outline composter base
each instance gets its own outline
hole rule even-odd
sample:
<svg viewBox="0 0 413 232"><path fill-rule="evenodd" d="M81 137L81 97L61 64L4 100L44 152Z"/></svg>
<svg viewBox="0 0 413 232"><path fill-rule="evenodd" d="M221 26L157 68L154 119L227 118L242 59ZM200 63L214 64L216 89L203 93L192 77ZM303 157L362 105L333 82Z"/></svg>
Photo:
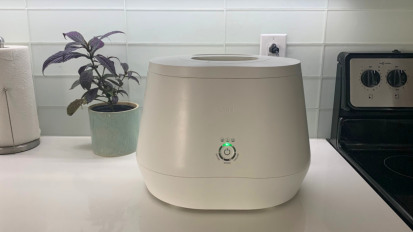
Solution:
<svg viewBox="0 0 413 232"><path fill-rule="evenodd" d="M293 198L297 192L308 170L310 164L301 172L291 175L275 178L190 178L171 176L158 173L147 169L138 163L148 189L154 196L163 201L170 204L186 208L197 209L220 210L249 210L267 208L281 204Z"/></svg>

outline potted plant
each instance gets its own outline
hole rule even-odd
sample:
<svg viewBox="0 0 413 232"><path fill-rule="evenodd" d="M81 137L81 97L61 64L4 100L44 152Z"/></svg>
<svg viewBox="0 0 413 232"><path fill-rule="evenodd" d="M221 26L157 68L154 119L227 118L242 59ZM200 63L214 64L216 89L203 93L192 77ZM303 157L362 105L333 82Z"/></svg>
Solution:
<svg viewBox="0 0 413 232"><path fill-rule="evenodd" d="M124 80L127 79L135 81L139 84L139 79L133 75L136 74L140 77L139 73L129 70L128 63L122 63L117 57L111 56L106 56L95 53L105 45L102 40L113 34L120 33L124 33L120 31L113 31L100 36L95 36L87 42L79 32L74 31L62 34L73 41L67 44L64 49L51 56L44 62L42 70L44 76L44 71L49 65L83 57L87 59L89 63L80 67L78 71L79 79L74 82L70 89L73 89L80 85L86 91L80 98L75 100L68 105L67 112L69 116L73 115L81 106L86 105L94 101L100 101L101 103L92 105L88 108L92 141L93 152L98 155L111 157L124 155L132 153L136 151L138 131L139 130L138 119L138 104L130 102L119 102L119 95L129 95L123 88ZM119 62L122 68L123 73L117 73L114 61ZM84 49L86 53L77 52L78 49Z"/></svg>

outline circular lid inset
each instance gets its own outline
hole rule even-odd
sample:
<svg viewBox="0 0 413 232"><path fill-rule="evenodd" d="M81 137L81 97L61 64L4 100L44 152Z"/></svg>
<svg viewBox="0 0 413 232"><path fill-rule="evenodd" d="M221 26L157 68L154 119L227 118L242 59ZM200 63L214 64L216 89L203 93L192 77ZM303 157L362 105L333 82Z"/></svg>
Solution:
<svg viewBox="0 0 413 232"><path fill-rule="evenodd" d="M289 76L297 74L301 74L300 61L295 59L280 57L275 57L252 55L218 54L211 54L207 55L190 55L163 57L155 58L150 60L149 71L151 73L165 76L195 78L232 78L236 79L243 78L269 78Z"/></svg>

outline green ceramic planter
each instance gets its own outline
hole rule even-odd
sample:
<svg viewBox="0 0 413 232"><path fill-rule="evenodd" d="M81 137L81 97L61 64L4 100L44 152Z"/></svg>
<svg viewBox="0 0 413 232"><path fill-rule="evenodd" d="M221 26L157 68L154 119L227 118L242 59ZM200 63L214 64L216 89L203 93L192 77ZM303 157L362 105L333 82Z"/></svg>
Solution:
<svg viewBox="0 0 413 232"><path fill-rule="evenodd" d="M95 104L88 108L89 114L91 134L92 136L92 145L93 151L96 155L108 157L115 157L130 154L136 151L139 128L139 123L138 104L130 102L118 102L117 107L122 108L130 108L126 110L117 112L101 112L106 105L105 103Z"/></svg>

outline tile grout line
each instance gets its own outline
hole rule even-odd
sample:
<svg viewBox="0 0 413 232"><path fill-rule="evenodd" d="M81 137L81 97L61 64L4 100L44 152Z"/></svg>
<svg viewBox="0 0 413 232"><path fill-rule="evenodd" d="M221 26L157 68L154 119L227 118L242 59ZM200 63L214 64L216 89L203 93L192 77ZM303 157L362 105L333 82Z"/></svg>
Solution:
<svg viewBox="0 0 413 232"><path fill-rule="evenodd" d="M15 8L0 8L0 10L23 10L38 11L45 10L43 11L54 10L66 10L73 11L77 10L100 11L226 11L287 11L326 11L326 8L321 7L317 8L284 8L280 7L270 8L247 8L249 7L241 8L180 8L171 9L163 8L128 8L124 7L122 8L118 8L80 7L71 7L66 8L56 7L49 7L27 8L29 7L21 8L17 7ZM337 8L327 8L328 11L380 11L413 11L413 9L401 9L403 8L396 9L374 8L347 8L343 7Z"/></svg>
<svg viewBox="0 0 413 232"><path fill-rule="evenodd" d="M124 13L124 17L125 21L124 20L125 25L125 29L126 33L125 37L126 51L126 62L129 66L129 46L128 39L129 31L127 17L126 4L126 0L124 0L124 5L123 9ZM126 96L128 96L128 100L131 101L130 93L130 82L128 79L128 89L127 91L129 95Z"/></svg>
<svg viewBox="0 0 413 232"><path fill-rule="evenodd" d="M35 88L35 83L34 66L34 62L32 44L32 37L30 27L30 23L28 9L28 5L27 1L29 0L25 0L25 5L26 19L28 36L29 36L28 46L30 58L31 70L33 85L35 97L36 103L36 107L37 105L37 100Z"/></svg>
<svg viewBox="0 0 413 232"><path fill-rule="evenodd" d="M321 78L319 84L318 98L317 107L318 108L317 113L316 129L317 129L316 133L316 137L319 138L319 129L320 125L319 121L321 102L322 90L322 86L323 78L322 80L324 66L325 54L326 39L327 33L327 28L329 9L328 10L329 4L329 0L327 0L326 3L327 4L325 12L325 19L323 27L323 33L322 46L321 57L320 74Z"/></svg>
<svg viewBox="0 0 413 232"><path fill-rule="evenodd" d="M120 45L124 44L133 45L173 45L192 46L196 45L201 46L220 46L224 45L235 46L259 46L259 43L237 43L233 42L219 43L192 43L184 42L186 43L163 42L123 42L117 41L119 42L111 42L111 45ZM375 43L333 43L335 42L328 43L316 42L318 43L312 42L293 42L291 43L287 43L288 46L347 46L354 46L377 45L413 45L413 43L383 43L379 42ZM67 44L63 41L50 41L46 42L38 41L33 42L27 41L11 41L12 43L21 44L29 43L39 45L48 45Z"/></svg>
<svg viewBox="0 0 413 232"><path fill-rule="evenodd" d="M37 107L61 107L67 108L67 106L61 105L38 105ZM318 109L316 108L306 108L306 111L311 110L315 110L316 114L318 111ZM334 110L330 108L322 108L324 109L320 109L323 110ZM139 108L143 108L144 107L139 105Z"/></svg>

